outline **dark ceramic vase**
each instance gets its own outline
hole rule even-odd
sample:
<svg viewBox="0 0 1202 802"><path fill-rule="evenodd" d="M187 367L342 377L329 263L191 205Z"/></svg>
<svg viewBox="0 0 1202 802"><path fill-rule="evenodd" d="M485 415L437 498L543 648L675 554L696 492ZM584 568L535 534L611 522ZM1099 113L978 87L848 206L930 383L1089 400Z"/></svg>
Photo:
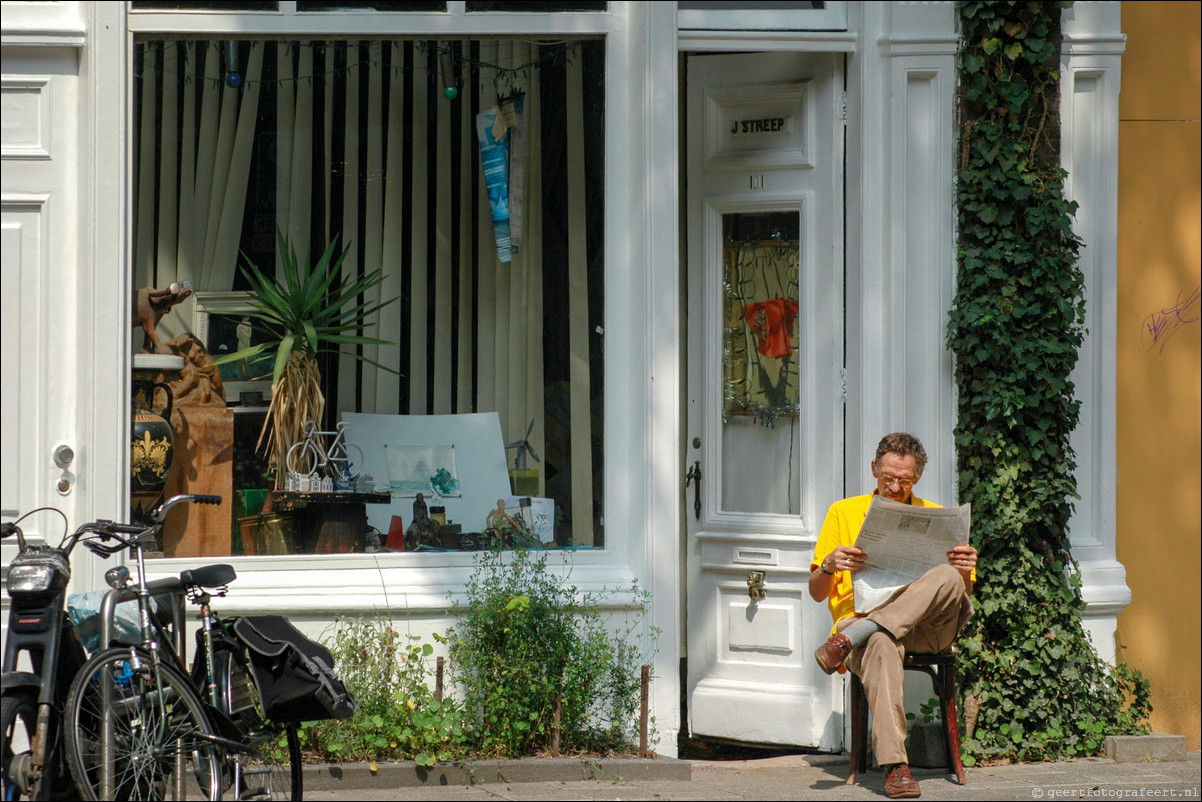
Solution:
<svg viewBox="0 0 1202 802"><path fill-rule="evenodd" d="M172 428L169 421L172 409L172 394L166 383L134 378L133 387L133 408L131 442L131 498L133 509L147 511L156 506L163 493L172 462L174 449ZM156 388L163 388L167 401L165 409L161 415L154 410L154 393Z"/></svg>

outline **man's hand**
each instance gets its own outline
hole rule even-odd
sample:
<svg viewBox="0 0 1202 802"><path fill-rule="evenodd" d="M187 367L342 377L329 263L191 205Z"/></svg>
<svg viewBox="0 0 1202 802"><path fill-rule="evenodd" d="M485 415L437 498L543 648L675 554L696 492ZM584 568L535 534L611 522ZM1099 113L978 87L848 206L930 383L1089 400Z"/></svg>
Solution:
<svg viewBox="0 0 1202 802"><path fill-rule="evenodd" d="M820 564L818 569L813 571L810 576L808 586L811 597L816 601L820 602L828 598L832 591L837 574L841 571L848 571L855 573L863 568L866 560L866 554L856 547L840 545L825 556Z"/></svg>
<svg viewBox="0 0 1202 802"><path fill-rule="evenodd" d="M967 592L972 593L972 572L977 565L978 553L976 549L970 545L956 545L947 553L948 563L959 571L964 581Z"/></svg>
<svg viewBox="0 0 1202 802"><path fill-rule="evenodd" d="M823 561L823 567L828 571L850 571L854 574L863 568L867 559L867 555L857 547L840 545L835 548Z"/></svg>

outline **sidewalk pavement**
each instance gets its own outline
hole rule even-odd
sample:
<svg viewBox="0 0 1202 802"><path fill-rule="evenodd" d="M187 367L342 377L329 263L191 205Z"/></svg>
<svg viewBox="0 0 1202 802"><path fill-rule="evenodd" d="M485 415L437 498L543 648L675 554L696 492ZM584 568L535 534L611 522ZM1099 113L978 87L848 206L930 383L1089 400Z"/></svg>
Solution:
<svg viewBox="0 0 1202 802"><path fill-rule="evenodd" d="M408 764L381 764L373 774L365 764L305 767L305 800L786 800L798 799L853 800L883 799L883 777L879 770L859 775L857 785L847 786L847 755L788 754L754 759L726 760L543 759L506 761L476 761L466 765L443 765L427 770ZM968 768L966 786L957 785L952 774L936 769L913 769L924 799L953 800L1164 798L1199 799L1200 752L1189 752L1184 761L1121 763L1099 757L1074 761Z"/></svg>

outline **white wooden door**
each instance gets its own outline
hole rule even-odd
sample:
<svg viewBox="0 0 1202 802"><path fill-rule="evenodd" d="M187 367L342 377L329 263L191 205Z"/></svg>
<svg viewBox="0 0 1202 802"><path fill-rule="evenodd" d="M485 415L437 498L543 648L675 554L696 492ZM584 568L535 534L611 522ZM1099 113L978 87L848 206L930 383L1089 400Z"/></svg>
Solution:
<svg viewBox="0 0 1202 802"><path fill-rule="evenodd" d="M842 681L824 676L811 656L830 630L829 613L807 595L808 563L826 506L840 492L843 469L842 345L843 341L842 58L831 54L773 53L741 55L694 55L687 60L688 309L689 353L687 466L690 473L686 489L688 724L691 735L750 742L838 749L842 742ZM749 573L762 571L764 596L753 601L749 592Z"/></svg>
<svg viewBox="0 0 1202 802"><path fill-rule="evenodd" d="M80 127L79 54L75 48L48 46L15 48L5 43L0 95L4 118L0 140L0 281L2 285L0 351L5 386L0 403L0 449L6 457L0 481L0 515L6 522L40 507L54 506L67 517L41 512L21 522L27 539L58 543L66 528L84 522L78 511L78 481L88 445L79 435L79 420L88 414L88 405L80 402L79 386L85 375L80 369L81 310L78 305L80 204L78 134ZM18 550L13 539L0 544L0 558L6 566ZM87 558L72 556L78 587L91 576L78 568ZM6 627L10 599L0 592L0 619ZM118 381L120 376L104 375L93 380Z"/></svg>

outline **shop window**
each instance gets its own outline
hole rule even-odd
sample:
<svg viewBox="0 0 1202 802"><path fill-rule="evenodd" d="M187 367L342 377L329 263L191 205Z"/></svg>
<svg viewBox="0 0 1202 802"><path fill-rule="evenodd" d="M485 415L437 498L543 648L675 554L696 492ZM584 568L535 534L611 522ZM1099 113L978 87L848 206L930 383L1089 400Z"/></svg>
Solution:
<svg viewBox="0 0 1202 802"><path fill-rule="evenodd" d="M134 287L163 287L188 278L200 298L229 297L251 289L238 267L244 258L269 269L277 263L276 231L290 236L301 256L321 253L334 238L351 249L344 269L361 272L383 265L386 276L379 297L399 297L379 315L376 335L394 344L362 347L365 362L344 351L320 357L327 413L321 428L333 429L343 412L414 415L497 412L505 444L528 440L539 462L527 457L527 469L537 469L537 496L554 500L556 545L603 546L603 415L604 39L558 39L552 44L509 38L436 40L184 40L145 37L136 40ZM481 163L479 116L510 100L520 124L511 137L509 242L498 242ZM233 492L266 487L261 464L246 450L261 414L254 385L237 385L240 393L226 399L238 419ZM188 302L164 320L163 327L187 328L194 317ZM298 539L285 547L303 554L315 545ZM236 526L227 551L240 554ZM485 522L464 521L464 531L480 530ZM506 452L512 468L517 449Z"/></svg>

